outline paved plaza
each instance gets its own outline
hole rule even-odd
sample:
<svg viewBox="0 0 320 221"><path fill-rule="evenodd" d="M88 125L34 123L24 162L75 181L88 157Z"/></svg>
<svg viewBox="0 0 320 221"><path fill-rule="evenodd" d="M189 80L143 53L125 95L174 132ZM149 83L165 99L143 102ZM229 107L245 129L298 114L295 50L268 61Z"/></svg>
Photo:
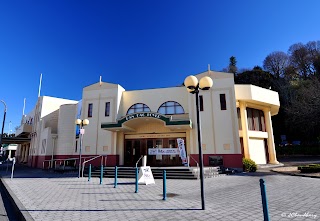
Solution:
<svg viewBox="0 0 320 221"><path fill-rule="evenodd" d="M245 173L234 175L211 178L206 178L204 183L206 210L201 210L200 187L200 180L167 180L167 201L163 200L162 191L163 187L162 180L155 180L156 184L148 185L139 185L138 193L135 193L134 179L118 179L119 185L115 189L113 185L114 179L104 177L102 186L99 182L99 178L93 178L89 183L87 178L77 178L75 174L60 174L27 168L16 168L14 179L10 179L10 174L2 171L2 182L13 197L27 220L51 221L62 220L84 220L88 221L101 220L119 221L126 220L220 220L230 221L235 220L263 220L263 216L259 182L262 177L266 183L270 220L320 220L320 179L283 175L271 172Z"/></svg>

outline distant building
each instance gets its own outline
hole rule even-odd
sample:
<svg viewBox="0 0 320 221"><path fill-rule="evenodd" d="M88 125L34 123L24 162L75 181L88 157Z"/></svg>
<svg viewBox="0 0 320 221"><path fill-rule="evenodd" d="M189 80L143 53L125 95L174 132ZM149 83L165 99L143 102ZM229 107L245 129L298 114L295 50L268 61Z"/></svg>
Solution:
<svg viewBox="0 0 320 221"><path fill-rule="evenodd" d="M176 87L128 91L118 84L105 83L103 82L84 87L81 102L49 97L40 97L33 111L28 115L23 117L22 123L15 136L31 136L31 142L20 145L18 149L18 161L34 167L46 167L60 159L74 158L77 165L80 147L79 129L75 124L76 118L89 119L90 123L85 127L82 149L82 156L87 158L102 155L108 156L104 164L111 166L120 165L133 166L142 155L147 155L147 164L151 166L179 166L184 164L179 154L177 139L185 143L186 155L190 157L189 165L194 166L198 160L195 96L188 93L184 86ZM280 106L278 93L271 90L262 88L252 85L234 85L233 74L209 71L196 75L199 79L204 76L210 76L213 80L213 86L209 91L200 91L200 110L203 158L205 166L213 165L216 157L222 157L224 166L236 168L242 168L242 157L253 159L257 164L277 164L271 117L277 114Z"/></svg>
<svg viewBox="0 0 320 221"><path fill-rule="evenodd" d="M9 144L7 145L3 145L3 147L1 151L1 155L4 156L3 159L3 160L7 159L11 160L14 156L15 158L15 154L18 146L17 144Z"/></svg>

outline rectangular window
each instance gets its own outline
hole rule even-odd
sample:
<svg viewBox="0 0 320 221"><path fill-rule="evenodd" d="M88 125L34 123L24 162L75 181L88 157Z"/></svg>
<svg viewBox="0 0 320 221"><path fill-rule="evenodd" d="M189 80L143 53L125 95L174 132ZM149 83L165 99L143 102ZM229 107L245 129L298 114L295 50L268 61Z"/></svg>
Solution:
<svg viewBox="0 0 320 221"><path fill-rule="evenodd" d="M75 152L77 152L78 142L78 140L76 140L75 148Z"/></svg>
<svg viewBox="0 0 320 221"><path fill-rule="evenodd" d="M225 94L220 94L220 104L221 110L227 110L226 103L226 98Z"/></svg>
<svg viewBox="0 0 320 221"><path fill-rule="evenodd" d="M240 108L237 108L237 112L238 124L238 129L241 130L242 130L241 116L240 112Z"/></svg>
<svg viewBox="0 0 320 221"><path fill-rule="evenodd" d="M247 116L248 130L252 130L252 131L254 130L253 119L253 109L251 108L247 108Z"/></svg>
<svg viewBox="0 0 320 221"><path fill-rule="evenodd" d="M199 99L200 111L203 111L204 110L203 105L203 96L201 95L200 94Z"/></svg>
<svg viewBox="0 0 320 221"><path fill-rule="evenodd" d="M92 103L89 103L88 108L88 117L92 117L92 113L93 105Z"/></svg>
<svg viewBox="0 0 320 221"><path fill-rule="evenodd" d="M110 102L106 102L105 105L105 116L107 116L105 117L110 116Z"/></svg>
<svg viewBox="0 0 320 221"><path fill-rule="evenodd" d="M261 121L260 117L259 110L255 109L253 109L253 118L254 130L257 131L261 131L262 129L260 125L261 125Z"/></svg>
<svg viewBox="0 0 320 221"><path fill-rule="evenodd" d="M261 131L266 132L265 122L264 113L264 112L260 110L260 114L261 126Z"/></svg>
<svg viewBox="0 0 320 221"><path fill-rule="evenodd" d="M247 108L247 115L248 129L254 131L261 131L265 132L266 131L265 124L264 114L263 111L256 109L251 108Z"/></svg>

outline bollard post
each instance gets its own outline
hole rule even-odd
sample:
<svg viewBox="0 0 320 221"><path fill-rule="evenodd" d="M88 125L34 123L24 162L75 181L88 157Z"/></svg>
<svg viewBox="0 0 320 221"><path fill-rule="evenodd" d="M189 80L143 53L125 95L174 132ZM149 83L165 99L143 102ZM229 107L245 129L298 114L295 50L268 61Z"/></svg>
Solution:
<svg viewBox="0 0 320 221"><path fill-rule="evenodd" d="M88 177L88 181L90 181L91 177L91 164L89 164L89 170Z"/></svg>
<svg viewBox="0 0 320 221"><path fill-rule="evenodd" d="M264 217L264 221L269 221L268 207L267 200L265 185L265 181L262 179L260 179L260 185L261 193L262 201L263 211Z"/></svg>
<svg viewBox="0 0 320 221"><path fill-rule="evenodd" d="M138 193L138 167L136 167L135 170L135 193Z"/></svg>
<svg viewBox="0 0 320 221"><path fill-rule="evenodd" d="M15 161L15 156L13 159L12 170L11 175L11 179L12 181L14 171Z"/></svg>
<svg viewBox="0 0 320 221"><path fill-rule="evenodd" d="M101 165L100 174L100 184L102 184L103 174L103 165Z"/></svg>
<svg viewBox="0 0 320 221"><path fill-rule="evenodd" d="M115 174L114 179L115 177L114 182L114 188L118 187L117 186L117 182L118 170L117 166L115 166Z"/></svg>
<svg viewBox="0 0 320 221"><path fill-rule="evenodd" d="M8 157L6 161L7 163L7 167L6 172L8 172L9 163L9 159Z"/></svg>
<svg viewBox="0 0 320 221"><path fill-rule="evenodd" d="M166 200L166 196L167 198L166 193L166 170L163 170L163 200Z"/></svg>

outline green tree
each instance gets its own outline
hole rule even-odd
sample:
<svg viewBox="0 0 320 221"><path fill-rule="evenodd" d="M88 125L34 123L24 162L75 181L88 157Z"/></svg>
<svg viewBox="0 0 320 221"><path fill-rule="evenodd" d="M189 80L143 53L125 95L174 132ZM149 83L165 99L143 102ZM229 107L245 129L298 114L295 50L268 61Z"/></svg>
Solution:
<svg viewBox="0 0 320 221"><path fill-rule="evenodd" d="M236 67L237 62L235 57L233 56L232 55L229 59L229 61L228 72L231 73L236 74L237 72L237 65Z"/></svg>
<svg viewBox="0 0 320 221"><path fill-rule="evenodd" d="M290 46L288 52L290 60L290 65L291 65L297 70L299 74L303 79L307 79L308 77L314 73L313 67L312 50L303 44L302 43L298 43Z"/></svg>
<svg viewBox="0 0 320 221"><path fill-rule="evenodd" d="M273 52L266 57L263 63L263 68L275 76L275 78L279 78L279 77L284 75L285 71L289 64L289 57L286 53L279 51L275 51L277 52Z"/></svg>
<svg viewBox="0 0 320 221"><path fill-rule="evenodd" d="M251 84L265 88L269 88L268 89L273 86L273 81L274 77L268 72L264 71L261 67L257 66L256 66L251 70L245 71L236 75L235 78L235 83L238 84Z"/></svg>
<svg viewBox="0 0 320 221"><path fill-rule="evenodd" d="M294 95L291 101L285 108L287 116L286 122L290 131L291 128L291 133L298 137L301 133L304 139L309 141L314 140L320 135L319 129L320 125L320 81L315 77L305 80L300 80L297 85L292 85L295 91Z"/></svg>

